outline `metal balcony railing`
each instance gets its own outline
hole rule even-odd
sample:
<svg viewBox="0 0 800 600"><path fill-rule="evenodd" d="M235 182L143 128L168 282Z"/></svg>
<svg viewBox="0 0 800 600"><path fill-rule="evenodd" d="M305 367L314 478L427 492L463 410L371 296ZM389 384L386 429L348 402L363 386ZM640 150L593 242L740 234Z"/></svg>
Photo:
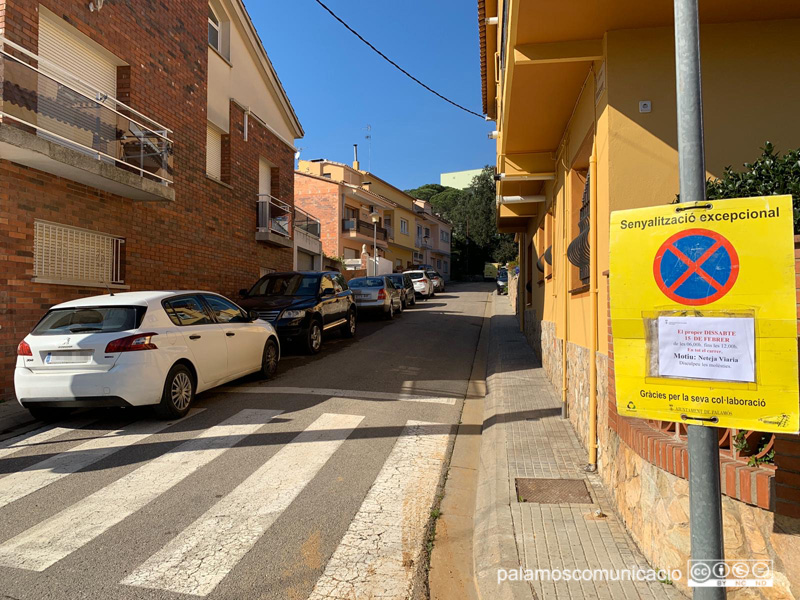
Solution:
<svg viewBox="0 0 800 600"><path fill-rule="evenodd" d="M426 243L424 237L417 237L416 240L416 246L420 247L421 248L432 249L433 247L430 242L430 238Z"/></svg>
<svg viewBox="0 0 800 600"><path fill-rule="evenodd" d="M167 185L172 184L172 166L173 144L170 138L171 130L112 97L101 92L66 71L0 35L0 116L4 125L13 125L25 130L31 130L49 140L86 153Z"/></svg>
<svg viewBox="0 0 800 600"><path fill-rule="evenodd" d="M375 231L374 224L358 219L343 219L342 224L342 231L347 232L353 231L370 238L372 238L374 233L378 240L385 241L387 240L387 232L385 228L379 226Z"/></svg>
<svg viewBox="0 0 800 600"><path fill-rule="evenodd" d="M295 228L299 229L319 239L321 235L321 225L319 220L303 210L296 207L294 208L295 214L295 219L294 224Z"/></svg>
<svg viewBox="0 0 800 600"><path fill-rule="evenodd" d="M292 207L288 204L268 194L258 194L258 219L257 226L259 232L270 232L287 237L291 237L293 214Z"/></svg>

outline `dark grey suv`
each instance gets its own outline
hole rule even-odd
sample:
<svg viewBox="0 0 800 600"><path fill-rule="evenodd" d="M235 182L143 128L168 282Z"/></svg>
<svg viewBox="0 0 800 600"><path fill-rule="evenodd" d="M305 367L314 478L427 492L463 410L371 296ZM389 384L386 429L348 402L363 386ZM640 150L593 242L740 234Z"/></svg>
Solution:
<svg viewBox="0 0 800 600"><path fill-rule="evenodd" d="M346 337L353 337L356 332L356 307L353 295L341 273L337 272L286 272L267 274L256 282L249 290L240 290L241 300L239 304L247 310L256 312L260 318L273 324L282 342L297 343L309 353L315 354L321 349L323 332L338 330Z"/></svg>

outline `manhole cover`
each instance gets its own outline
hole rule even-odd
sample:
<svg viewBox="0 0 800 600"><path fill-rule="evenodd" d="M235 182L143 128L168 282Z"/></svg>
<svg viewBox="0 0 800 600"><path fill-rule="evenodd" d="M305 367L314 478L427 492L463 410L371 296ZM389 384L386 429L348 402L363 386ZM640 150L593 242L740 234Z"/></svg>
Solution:
<svg viewBox="0 0 800 600"><path fill-rule="evenodd" d="M592 504L593 502L586 485L584 479L550 479L528 478L515 478L518 500L524 502L547 504L576 503Z"/></svg>

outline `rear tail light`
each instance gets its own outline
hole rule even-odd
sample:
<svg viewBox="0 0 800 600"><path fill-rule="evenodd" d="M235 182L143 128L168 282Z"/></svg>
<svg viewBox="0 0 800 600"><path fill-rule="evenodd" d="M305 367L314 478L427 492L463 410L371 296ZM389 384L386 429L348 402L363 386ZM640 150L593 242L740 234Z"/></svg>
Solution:
<svg viewBox="0 0 800 600"><path fill-rule="evenodd" d="M106 353L114 353L157 349L157 347L152 341L152 337L159 334L152 332L137 334L117 339L108 343L105 350Z"/></svg>
<svg viewBox="0 0 800 600"><path fill-rule="evenodd" d="M378 292L377 299L380 300L385 300L386 298L386 293L384 289L380 289Z"/></svg>
<svg viewBox="0 0 800 600"><path fill-rule="evenodd" d="M19 343L17 350L17 356L33 356L31 348L27 342L24 340Z"/></svg>

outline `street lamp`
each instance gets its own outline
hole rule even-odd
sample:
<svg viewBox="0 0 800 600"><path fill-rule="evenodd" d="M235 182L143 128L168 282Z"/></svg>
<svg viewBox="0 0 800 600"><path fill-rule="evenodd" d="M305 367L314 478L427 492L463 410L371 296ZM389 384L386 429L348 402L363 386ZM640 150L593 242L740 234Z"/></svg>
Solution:
<svg viewBox="0 0 800 600"><path fill-rule="evenodd" d="M378 259L377 252L377 225L380 220L380 216L379 213L374 211L370 215L374 228L373 251L374 256L373 269L373 276L377 276Z"/></svg>
<svg viewBox="0 0 800 600"><path fill-rule="evenodd" d="M430 237L426 234L423 238L424 245L425 249L424 259L425 261L426 266L427 265L428 253L428 245Z"/></svg>

